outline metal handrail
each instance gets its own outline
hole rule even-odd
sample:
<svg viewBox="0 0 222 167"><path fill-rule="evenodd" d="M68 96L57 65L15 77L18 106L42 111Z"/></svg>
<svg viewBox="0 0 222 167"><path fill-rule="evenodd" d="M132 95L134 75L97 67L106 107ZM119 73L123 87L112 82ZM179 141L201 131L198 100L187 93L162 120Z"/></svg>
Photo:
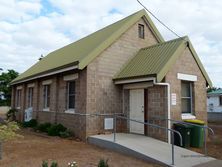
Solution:
<svg viewBox="0 0 222 167"><path fill-rule="evenodd" d="M207 138L206 134L207 136L206 132L206 128L207 129L212 133L213 137L215 134L212 128L209 127L205 125L200 125L188 122L180 121L172 119L162 118L163 121L167 120L173 122L182 124L195 126L198 127L204 128L204 153L206 157L207 155ZM159 117L158 120L161 120ZM158 119L156 118L154 117L154 119Z"/></svg>
<svg viewBox="0 0 222 167"><path fill-rule="evenodd" d="M182 147L182 137L180 133L181 132L179 132L176 130L171 129L164 127L153 124L146 122L144 122L128 118L128 117L119 116L115 114L114 115L114 142L116 142L116 122L117 118L128 120L134 122L140 123L146 125L152 126L152 127L166 130L171 132L171 145L172 145L171 149L172 161L172 165L174 165L174 133L178 134L180 138L180 144Z"/></svg>
<svg viewBox="0 0 222 167"><path fill-rule="evenodd" d="M100 113L94 113L90 114L86 113L74 113L72 114L83 116L112 116L114 119L114 142L116 142L116 123L117 118L128 120L134 122L140 123L146 125L152 126L152 127L166 130L171 132L171 142L172 148L171 146L172 154L171 152L172 156L172 165L174 165L174 133L178 134L180 138L180 144L182 147L182 137L179 131L178 131L164 127L153 124L146 122L144 122L128 118L124 116L118 116L121 115L125 115L122 113L102 113L104 114Z"/></svg>
<svg viewBox="0 0 222 167"><path fill-rule="evenodd" d="M206 129L207 129L211 132L214 137L215 134L212 128L209 127L205 125L200 125L188 122L181 121L170 119L166 119L172 122L183 124L188 125L190 125L198 127L204 128L204 153L206 157L207 155L207 137L206 134L207 136Z"/></svg>
<svg viewBox="0 0 222 167"><path fill-rule="evenodd" d="M171 119L167 119L167 120L178 123L184 124L191 125L203 128L206 128L211 131L212 135L216 135L215 134L212 128L209 127L205 125L204 126L192 123L188 122L180 121Z"/></svg>
<svg viewBox="0 0 222 167"><path fill-rule="evenodd" d="M86 116L112 116L112 118L114 114L112 113L90 113L92 114L84 113L79 113L75 112L71 114L75 115ZM114 113L117 115L123 115L123 113Z"/></svg>

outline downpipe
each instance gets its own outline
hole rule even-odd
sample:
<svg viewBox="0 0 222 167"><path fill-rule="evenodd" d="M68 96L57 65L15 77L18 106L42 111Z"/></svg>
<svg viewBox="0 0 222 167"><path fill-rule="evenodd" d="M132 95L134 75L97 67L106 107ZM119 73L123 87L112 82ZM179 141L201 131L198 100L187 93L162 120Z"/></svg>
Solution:
<svg viewBox="0 0 222 167"><path fill-rule="evenodd" d="M155 77L153 80L153 84L156 85L163 86L167 86L167 95L168 103L167 112L168 126L168 127L166 128L171 129L171 124L169 119L171 119L170 108L171 103L170 96L170 84L168 83L157 83ZM171 132L168 131L168 142L170 145L171 141Z"/></svg>

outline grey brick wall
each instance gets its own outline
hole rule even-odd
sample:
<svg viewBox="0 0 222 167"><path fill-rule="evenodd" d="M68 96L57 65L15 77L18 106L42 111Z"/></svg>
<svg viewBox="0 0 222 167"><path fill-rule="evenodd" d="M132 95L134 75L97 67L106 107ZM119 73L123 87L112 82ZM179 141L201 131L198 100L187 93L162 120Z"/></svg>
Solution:
<svg viewBox="0 0 222 167"><path fill-rule="evenodd" d="M114 43L96 58L93 62L88 65L87 70L87 113L93 113L97 112L102 113L118 113L122 112L122 87L114 84L112 80L115 74L117 74L124 65L127 62L138 52L140 48L146 47L157 43L157 41L147 26L145 26L145 39L138 38L138 23L146 25L142 18L141 19L127 31ZM103 133L103 125L99 119L93 119L89 118L91 119L87 119L87 135L98 133Z"/></svg>
<svg viewBox="0 0 222 167"><path fill-rule="evenodd" d="M206 99L207 99L206 92L206 83L205 79L200 70L198 66L189 49L187 48L186 48L183 53L178 59L171 69L167 74L165 78L166 82L170 83L171 87L171 93L176 93L177 97L177 105L175 106L171 106L171 117L172 119L181 120L181 80L177 79L177 73L183 73L187 74L196 75L197 76L197 80L194 84L194 112L197 118L198 119L205 120L203 121L207 122L207 111L206 104L207 106Z"/></svg>

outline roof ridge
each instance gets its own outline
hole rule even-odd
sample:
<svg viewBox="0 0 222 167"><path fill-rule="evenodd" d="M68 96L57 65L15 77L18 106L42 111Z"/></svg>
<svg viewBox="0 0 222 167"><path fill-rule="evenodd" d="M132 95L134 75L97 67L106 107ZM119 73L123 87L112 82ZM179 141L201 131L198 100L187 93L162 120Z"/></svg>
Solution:
<svg viewBox="0 0 222 167"><path fill-rule="evenodd" d="M78 62L78 69L81 70L83 69L92 61L104 50L117 40L118 38L141 18L146 19L149 24L152 31L157 39L158 43L164 41L164 40L149 16L144 9L142 9L126 17L119 20L100 29L88 35L69 44L55 50L49 53L40 61L36 63L24 72L11 82L12 84L18 83L27 78L31 79L35 75L42 73L48 73L49 70L54 70L58 68L74 62ZM84 46L87 45L87 47Z"/></svg>
<svg viewBox="0 0 222 167"><path fill-rule="evenodd" d="M138 11L134 13L133 13L130 15L126 17L122 18L117 21L110 24L106 25L103 27L83 37L78 39L77 40L70 43L66 45L64 45L64 46L52 51L51 52L47 54L47 56L52 53L64 48L65 47L70 45L74 45L72 44L77 43L82 40L91 36L92 36L97 33L104 30L105 29L112 26L117 24L121 22L122 21L126 20L131 17L141 12L141 13L144 12L144 9Z"/></svg>
<svg viewBox="0 0 222 167"><path fill-rule="evenodd" d="M187 42L189 41L187 39L189 38L187 36L183 36L183 37L178 38L163 42L159 43L149 46L142 48L139 50L144 50L159 46L167 44L171 42L179 41L184 40Z"/></svg>

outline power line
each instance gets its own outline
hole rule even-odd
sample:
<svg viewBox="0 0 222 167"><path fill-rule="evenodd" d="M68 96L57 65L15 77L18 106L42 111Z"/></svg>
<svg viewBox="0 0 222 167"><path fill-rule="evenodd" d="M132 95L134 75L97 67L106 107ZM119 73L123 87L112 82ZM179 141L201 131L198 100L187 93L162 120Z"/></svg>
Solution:
<svg viewBox="0 0 222 167"><path fill-rule="evenodd" d="M171 29L159 19L148 9L147 8L146 6L142 4L139 0L136 1L148 12L160 23L167 29L175 35L180 38L182 37L180 36L175 32Z"/></svg>

